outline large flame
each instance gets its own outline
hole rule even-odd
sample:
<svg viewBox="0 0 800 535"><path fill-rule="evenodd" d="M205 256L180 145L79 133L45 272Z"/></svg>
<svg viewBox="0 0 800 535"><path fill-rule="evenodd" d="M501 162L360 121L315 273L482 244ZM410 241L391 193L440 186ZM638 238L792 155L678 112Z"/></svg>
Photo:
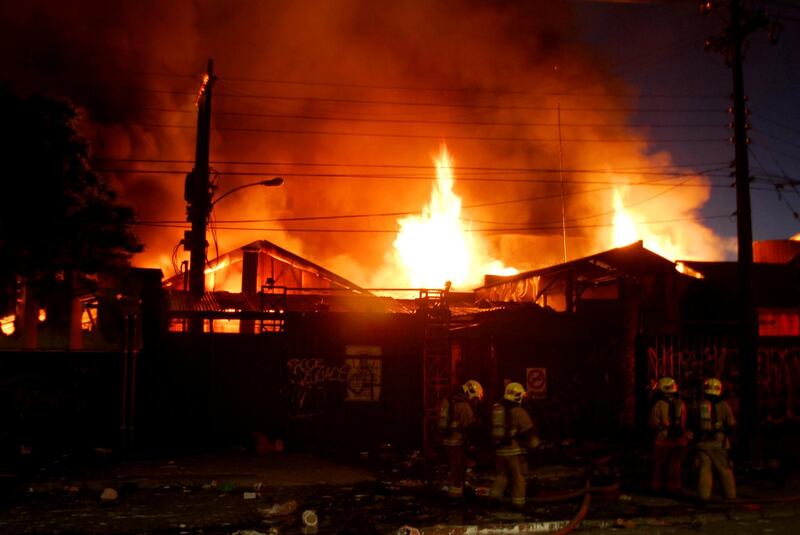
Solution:
<svg viewBox="0 0 800 535"><path fill-rule="evenodd" d="M698 257L697 250L702 251L704 256L715 257L719 255L707 245L702 237L709 231L696 220L687 216L684 221L677 221L671 225L664 219L669 213L661 214L662 223L652 221L654 211L635 211L631 208L626 208L624 202L627 192L627 187L616 187L613 193L613 206L614 210L611 243L611 247L621 247L641 240L645 248L670 260L689 259Z"/></svg>
<svg viewBox="0 0 800 535"><path fill-rule="evenodd" d="M485 274L514 274L516 270L506 267L499 261L492 258L485 252L487 248L483 241L466 227L461 219L462 199L453 192L455 180L453 172L453 161L445 145L441 146L439 156L434 158L437 178L432 190L430 202L423 209L420 215L413 215L398 220L400 230L394 242L396 261L401 267L407 279L405 283L413 287L442 288L448 280L456 287L479 283Z"/></svg>

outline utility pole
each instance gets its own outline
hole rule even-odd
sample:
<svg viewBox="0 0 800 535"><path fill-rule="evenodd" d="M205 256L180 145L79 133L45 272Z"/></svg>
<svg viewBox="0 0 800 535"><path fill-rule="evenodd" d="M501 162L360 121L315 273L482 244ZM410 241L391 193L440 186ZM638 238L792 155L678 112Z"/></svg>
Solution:
<svg viewBox="0 0 800 535"><path fill-rule="evenodd" d="M213 59L209 59L207 72L199 89L195 104L198 109L195 166L186 178L185 189L185 199L187 203L187 220L191 222L191 231L184 234L184 248L190 250L189 281L189 290L193 298L198 299L205 293L206 229L211 207L211 190L209 176L209 154L212 99L212 90L215 79L213 72ZM196 332L197 326L189 329ZM202 332L202 323L198 328Z"/></svg>
<svg viewBox="0 0 800 535"><path fill-rule="evenodd" d="M724 54L733 74L733 138L735 158L733 162L736 192L737 238L738 243L739 323L739 386L741 398L739 417L744 441L745 454L753 461L761 458L759 420L757 340L758 336L757 317L754 304L752 231L748 150L749 145L746 100L743 77L743 52L745 37L757 30L769 26L769 21L763 11L745 12L741 7L739 0L728 0L730 23L721 35L706 39L706 49ZM701 4L701 11L706 13L716 9L718 2L709 1Z"/></svg>

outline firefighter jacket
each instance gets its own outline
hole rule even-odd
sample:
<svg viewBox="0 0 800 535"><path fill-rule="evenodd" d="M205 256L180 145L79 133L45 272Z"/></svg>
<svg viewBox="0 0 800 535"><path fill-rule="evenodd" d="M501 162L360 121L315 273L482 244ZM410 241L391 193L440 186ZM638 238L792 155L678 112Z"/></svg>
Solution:
<svg viewBox="0 0 800 535"><path fill-rule="evenodd" d="M535 435L533 422L528 412L519 405L505 401L494 405L492 411L492 437L496 447L496 455L505 457L525 454L529 448L534 448L538 443L538 439Z"/></svg>
<svg viewBox="0 0 800 535"><path fill-rule="evenodd" d="M473 408L468 399L462 394L455 394L451 400L443 400L440 409L440 418L439 425L443 446L464 446L465 434L469 429L477 424L477 422Z"/></svg>
<svg viewBox="0 0 800 535"><path fill-rule="evenodd" d="M674 439L682 441L687 439L687 432L686 428L687 416L686 404L679 397L669 398L661 397L653 405L650 412L648 423L654 434L654 438L658 442L670 439Z"/></svg>
<svg viewBox="0 0 800 535"><path fill-rule="evenodd" d="M702 400L699 406L698 425L697 435L699 447L707 448L712 447L730 449L730 438L736 426L736 421L731 406L726 400L717 398Z"/></svg>

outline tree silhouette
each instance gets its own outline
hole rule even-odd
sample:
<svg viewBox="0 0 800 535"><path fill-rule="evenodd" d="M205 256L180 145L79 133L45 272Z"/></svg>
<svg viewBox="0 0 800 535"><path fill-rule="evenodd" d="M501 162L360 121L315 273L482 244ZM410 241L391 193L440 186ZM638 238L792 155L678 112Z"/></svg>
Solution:
<svg viewBox="0 0 800 535"><path fill-rule="evenodd" d="M0 87L0 172L0 286L3 290L2 310L8 310L15 298L15 289L21 281L33 288L45 288L55 281L67 280L76 276L117 272L129 265L131 255L142 250L142 246L132 231L134 213L132 208L118 202L115 193L101 176L91 170L88 161L90 144L78 129L79 112L70 102L42 96L20 97L4 87Z"/></svg>

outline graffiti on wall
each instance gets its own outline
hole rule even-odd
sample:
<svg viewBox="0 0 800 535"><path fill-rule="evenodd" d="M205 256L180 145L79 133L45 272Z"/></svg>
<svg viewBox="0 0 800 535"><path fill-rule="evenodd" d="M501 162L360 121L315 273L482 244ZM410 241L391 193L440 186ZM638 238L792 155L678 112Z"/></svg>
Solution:
<svg viewBox="0 0 800 535"><path fill-rule="evenodd" d="M723 338L682 339L666 338L655 340L647 349L648 369L648 378L651 385L655 384L660 377L669 376L674 378L681 384L695 384L707 377L717 377L731 385L738 375L737 359L738 353L735 345Z"/></svg>
<svg viewBox="0 0 800 535"><path fill-rule="evenodd" d="M329 386L333 383L343 383L347 380L348 365L334 366L329 366L323 358L302 358L300 359L289 359L287 363L289 374L288 380L290 388L290 408L296 413L313 411L312 400L318 401L322 398L327 397Z"/></svg>
<svg viewBox="0 0 800 535"><path fill-rule="evenodd" d="M726 388L730 389L735 402L738 389L738 352L735 341L722 338L680 339L670 337L652 340L647 347L647 373L651 386L662 376L672 376L682 385L697 386L707 377L716 377L721 379ZM797 391L800 386L800 347L758 347L758 377L759 405L762 422L777 424L800 421L800 398ZM684 393L691 397L695 395L696 391L690 390Z"/></svg>
<svg viewBox="0 0 800 535"><path fill-rule="evenodd" d="M333 400L332 396L343 390L340 388L336 389L334 385L344 385L344 399L348 401L378 401L380 397L381 381L381 360L372 358L356 358L346 359L343 365L329 365L323 358L299 358L287 360L288 380L290 391L290 409L295 413L314 413Z"/></svg>
<svg viewBox="0 0 800 535"><path fill-rule="evenodd" d="M759 364L759 380L760 408L763 416L762 421L778 424L800 421L800 401L798 397L798 388L800 384L800 348L796 347L786 348L759 348L758 356Z"/></svg>

